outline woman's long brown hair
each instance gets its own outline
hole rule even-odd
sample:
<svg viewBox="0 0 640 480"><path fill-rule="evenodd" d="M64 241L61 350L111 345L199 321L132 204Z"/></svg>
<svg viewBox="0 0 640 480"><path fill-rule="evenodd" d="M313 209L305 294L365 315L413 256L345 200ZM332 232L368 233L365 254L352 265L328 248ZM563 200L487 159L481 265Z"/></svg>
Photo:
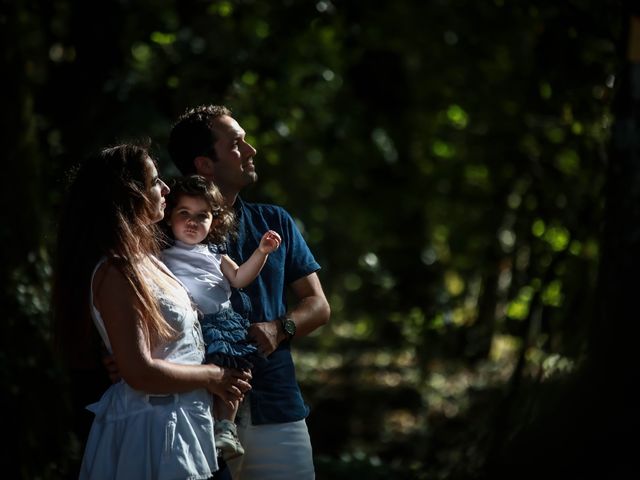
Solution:
<svg viewBox="0 0 640 480"><path fill-rule="evenodd" d="M103 257L122 273L133 290L141 320L146 323L152 344L161 339L169 338L174 332L161 315L156 301L140 269L142 260L159 251L157 227L148 220L150 208L147 194L152 180L145 161L149 157L147 147L129 144L103 149L96 155L88 158L78 167L67 194L58 226L57 248L55 254L53 296L54 345L72 368L87 368L96 361L99 342L90 317L91 283L92 272Z"/></svg>

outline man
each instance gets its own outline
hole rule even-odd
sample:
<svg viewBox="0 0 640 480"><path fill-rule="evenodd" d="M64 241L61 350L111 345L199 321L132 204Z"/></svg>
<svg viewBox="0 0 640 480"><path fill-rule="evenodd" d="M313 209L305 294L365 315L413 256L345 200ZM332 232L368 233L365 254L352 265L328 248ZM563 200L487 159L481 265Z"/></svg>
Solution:
<svg viewBox="0 0 640 480"><path fill-rule="evenodd" d="M172 129L169 141L169 153L183 175L198 174L217 184L228 206L233 206L238 223L238 236L228 244L228 254L241 265L256 248L264 232L273 229L283 237L280 249L273 253L259 276L245 291L250 300L250 311L246 310L252 322L248 334L262 353L268 356L268 361L254 368L251 394L238 418L238 433L246 454L228 463L236 480L279 478L303 479L314 478L312 450L305 419L310 411L303 399L295 377L295 371L290 349L292 340L309 334L330 320L330 308L316 272L320 268L290 215L283 208L273 205L246 203L238 196L242 190L258 180L253 158L257 152L245 139L245 132L226 107L209 105L193 108L180 117ZM288 287L298 299L296 305L287 311L286 298ZM234 309L242 302L235 300Z"/></svg>

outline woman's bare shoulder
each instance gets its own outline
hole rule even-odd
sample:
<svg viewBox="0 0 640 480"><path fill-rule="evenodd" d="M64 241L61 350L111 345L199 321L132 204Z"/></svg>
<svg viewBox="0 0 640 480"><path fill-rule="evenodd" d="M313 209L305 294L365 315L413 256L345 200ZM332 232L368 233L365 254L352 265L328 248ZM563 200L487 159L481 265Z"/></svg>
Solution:
<svg viewBox="0 0 640 480"><path fill-rule="evenodd" d="M108 303L125 299L133 299L134 295L133 289L125 276L117 266L111 261L105 260L98 268L95 273L92 287L95 302L97 307L100 308L100 304Z"/></svg>

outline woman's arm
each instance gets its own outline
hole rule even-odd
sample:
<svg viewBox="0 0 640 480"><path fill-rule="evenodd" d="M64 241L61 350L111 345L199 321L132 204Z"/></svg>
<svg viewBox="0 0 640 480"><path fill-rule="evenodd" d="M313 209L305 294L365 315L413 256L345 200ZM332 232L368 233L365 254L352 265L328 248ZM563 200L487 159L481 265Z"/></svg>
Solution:
<svg viewBox="0 0 640 480"><path fill-rule="evenodd" d="M229 401L240 399L249 388L250 373L237 370L222 368L216 365L182 365L159 359L152 358L148 330L137 309L134 292L124 276L116 268L105 263L100 268L96 274L94 285L94 301L103 319L120 375L131 387L150 393L178 393L203 388Z"/></svg>

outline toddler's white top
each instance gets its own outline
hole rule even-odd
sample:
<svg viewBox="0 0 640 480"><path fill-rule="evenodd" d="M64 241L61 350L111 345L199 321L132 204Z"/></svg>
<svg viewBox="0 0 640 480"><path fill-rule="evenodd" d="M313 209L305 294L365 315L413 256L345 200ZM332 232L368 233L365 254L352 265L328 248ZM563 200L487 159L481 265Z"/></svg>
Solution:
<svg viewBox="0 0 640 480"><path fill-rule="evenodd" d="M204 314L216 313L223 308L231 308L230 297L231 293L230 284L221 271L221 254L211 252L206 244L189 245L176 240L175 245L162 251L162 260L172 272L176 276L181 280L191 294L195 302Z"/></svg>

